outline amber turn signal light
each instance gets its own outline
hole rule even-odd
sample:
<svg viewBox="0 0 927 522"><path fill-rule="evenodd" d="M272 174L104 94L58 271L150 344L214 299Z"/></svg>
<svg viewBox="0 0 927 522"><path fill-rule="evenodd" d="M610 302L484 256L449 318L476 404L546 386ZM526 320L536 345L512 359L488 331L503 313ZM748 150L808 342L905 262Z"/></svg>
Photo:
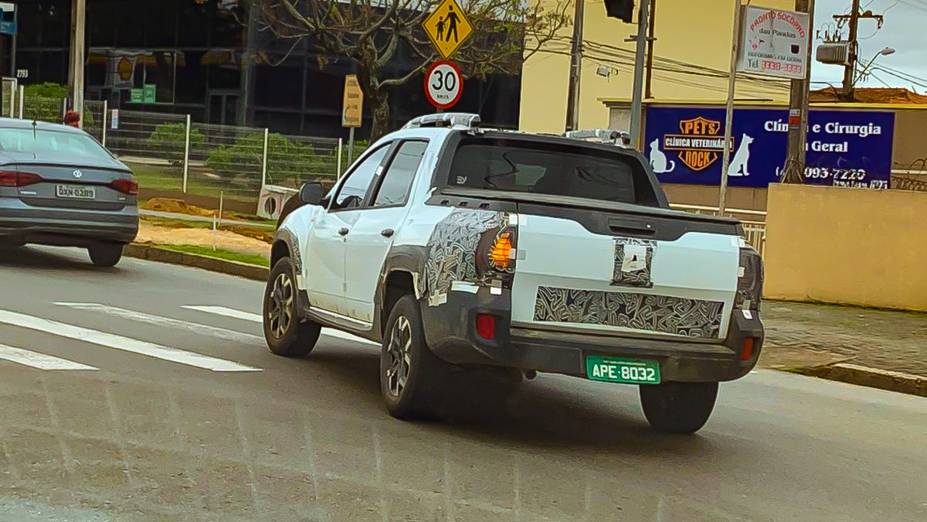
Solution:
<svg viewBox="0 0 927 522"><path fill-rule="evenodd" d="M498 270L506 270L510 268L512 264L511 255L513 248L512 237L511 232L501 232L496 238L489 253L489 260L493 267Z"/></svg>

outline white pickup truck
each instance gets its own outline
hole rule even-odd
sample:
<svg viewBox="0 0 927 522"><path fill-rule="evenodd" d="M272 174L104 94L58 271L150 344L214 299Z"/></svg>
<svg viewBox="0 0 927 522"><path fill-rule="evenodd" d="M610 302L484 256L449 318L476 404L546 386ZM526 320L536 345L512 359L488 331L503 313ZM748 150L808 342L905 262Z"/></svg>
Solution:
<svg viewBox="0 0 927 522"><path fill-rule="evenodd" d="M719 382L741 378L755 366L765 334L758 315L762 283L761 257L741 238L741 225L733 220L672 211L645 159L635 151L620 146L561 137L484 129L475 115L448 113L421 117L373 144L326 195L320 184L305 184L296 198L297 208L281 219L272 249L271 272L264 298L264 330L268 347L278 355L301 357L311 352L324 325L381 343L380 384L389 414L401 418L431 415L448 388L448 371L463 367L502 368L522 376L548 371L603 382L637 384L645 416L655 430L690 433L702 428L713 409Z"/></svg>

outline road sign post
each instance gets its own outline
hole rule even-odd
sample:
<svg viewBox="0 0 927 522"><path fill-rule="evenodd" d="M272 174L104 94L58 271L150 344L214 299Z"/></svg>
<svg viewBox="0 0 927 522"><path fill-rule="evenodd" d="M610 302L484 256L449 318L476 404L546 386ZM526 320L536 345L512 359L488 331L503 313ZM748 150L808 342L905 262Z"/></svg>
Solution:
<svg viewBox="0 0 927 522"><path fill-rule="evenodd" d="M353 162L354 133L356 128L362 126L363 102L363 93L356 75L345 75L342 117L342 126L349 128L348 153L348 166Z"/></svg>
<svg viewBox="0 0 927 522"><path fill-rule="evenodd" d="M458 66L450 60L445 60L432 63L425 75L424 89L427 101L438 110L444 110L453 107L460 99L462 95L464 82L462 74Z"/></svg>

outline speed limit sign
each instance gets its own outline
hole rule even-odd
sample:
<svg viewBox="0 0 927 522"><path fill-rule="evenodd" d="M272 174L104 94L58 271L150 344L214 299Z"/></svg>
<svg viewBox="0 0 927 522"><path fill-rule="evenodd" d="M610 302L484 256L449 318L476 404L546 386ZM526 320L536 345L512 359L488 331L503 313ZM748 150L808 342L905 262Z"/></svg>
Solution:
<svg viewBox="0 0 927 522"><path fill-rule="evenodd" d="M459 67L453 62L449 60L434 62L426 72L424 86L426 97L431 104L437 109L447 109L455 105L463 94L463 78Z"/></svg>

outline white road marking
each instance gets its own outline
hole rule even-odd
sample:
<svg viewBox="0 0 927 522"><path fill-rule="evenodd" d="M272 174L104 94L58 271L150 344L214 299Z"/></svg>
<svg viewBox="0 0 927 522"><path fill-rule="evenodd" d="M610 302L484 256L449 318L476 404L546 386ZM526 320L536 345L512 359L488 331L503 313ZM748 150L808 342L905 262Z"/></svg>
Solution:
<svg viewBox="0 0 927 522"><path fill-rule="evenodd" d="M187 305L182 307L182 308L234 318L259 323L257 324L262 324L262 318L260 314L256 314L219 306L201 306Z"/></svg>
<svg viewBox="0 0 927 522"><path fill-rule="evenodd" d="M64 359L30 351L2 344L0 344L0 359L43 370L98 370L98 368Z"/></svg>
<svg viewBox="0 0 927 522"><path fill-rule="evenodd" d="M211 306L187 305L182 307L184 308L248 321L263 324L262 315L220 306ZM378 346L380 344L352 334L331 328L322 328L322 335L338 338L345 340Z"/></svg>
<svg viewBox="0 0 927 522"><path fill-rule="evenodd" d="M81 303L57 302L56 305L83 310L96 311L131 320L203 334L247 344L264 343L263 337L206 325L129 310L96 303Z"/></svg>
<svg viewBox="0 0 927 522"><path fill-rule="evenodd" d="M262 370L225 360L144 341L67 324L0 309L0 323L39 331L128 352L152 357L218 372L239 372L260 371Z"/></svg>

